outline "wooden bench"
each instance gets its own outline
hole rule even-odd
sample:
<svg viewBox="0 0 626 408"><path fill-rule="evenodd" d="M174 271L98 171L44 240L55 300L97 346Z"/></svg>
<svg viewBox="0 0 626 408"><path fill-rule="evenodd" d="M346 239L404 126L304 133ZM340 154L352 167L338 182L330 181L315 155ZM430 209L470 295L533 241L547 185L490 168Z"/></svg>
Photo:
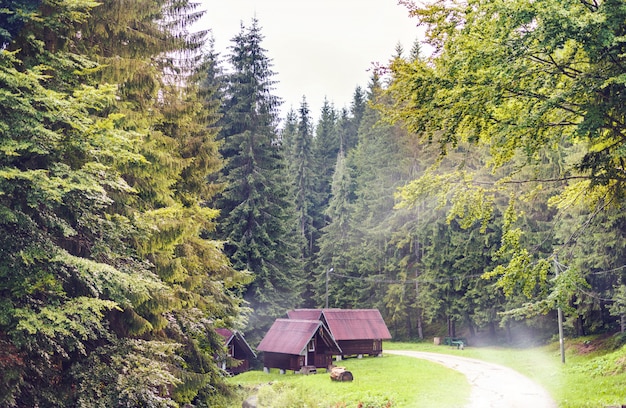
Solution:
<svg viewBox="0 0 626 408"><path fill-rule="evenodd" d="M455 347L456 345L457 349L464 349L465 345L467 344L467 340L465 338L461 337L445 337L444 340L444 344L447 345Z"/></svg>

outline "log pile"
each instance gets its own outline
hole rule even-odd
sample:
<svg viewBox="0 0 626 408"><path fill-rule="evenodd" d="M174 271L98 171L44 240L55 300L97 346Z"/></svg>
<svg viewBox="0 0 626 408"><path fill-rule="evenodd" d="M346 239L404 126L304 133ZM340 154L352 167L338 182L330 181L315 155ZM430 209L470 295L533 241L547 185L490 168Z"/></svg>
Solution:
<svg viewBox="0 0 626 408"><path fill-rule="evenodd" d="M351 381L353 380L353 376L351 372L346 370L345 367L332 367L331 369L330 376L331 380L336 381Z"/></svg>

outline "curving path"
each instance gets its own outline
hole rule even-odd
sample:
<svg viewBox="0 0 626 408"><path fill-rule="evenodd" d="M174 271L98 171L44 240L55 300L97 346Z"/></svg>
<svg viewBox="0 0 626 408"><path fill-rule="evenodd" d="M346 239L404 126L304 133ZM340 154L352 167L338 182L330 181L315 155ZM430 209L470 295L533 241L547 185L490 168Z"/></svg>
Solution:
<svg viewBox="0 0 626 408"><path fill-rule="evenodd" d="M541 386L516 371L506 367L470 358L426 352L393 350L385 350L385 354L392 354L406 356L428 360L458 371L466 376L471 386L470 401L466 408L556 408L557 404Z"/></svg>

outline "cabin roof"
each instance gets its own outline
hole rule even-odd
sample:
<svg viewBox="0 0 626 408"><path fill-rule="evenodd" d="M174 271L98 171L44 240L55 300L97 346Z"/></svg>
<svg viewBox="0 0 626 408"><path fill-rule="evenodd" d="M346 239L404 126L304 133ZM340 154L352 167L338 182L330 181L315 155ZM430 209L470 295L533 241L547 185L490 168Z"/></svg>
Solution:
<svg viewBox="0 0 626 408"><path fill-rule="evenodd" d="M340 352L340 348L334 341L321 321L317 320L287 319L276 319L257 348L260 351L299 355L301 354L309 342L315 335L320 327L325 332L329 334L328 336L322 336L325 342Z"/></svg>
<svg viewBox="0 0 626 408"><path fill-rule="evenodd" d="M217 331L215 332L225 339L225 344L229 344L232 340L234 336L234 332L226 328L218 328L214 330Z"/></svg>
<svg viewBox="0 0 626 408"><path fill-rule="evenodd" d="M336 341L347 340L380 339L385 340L391 339L391 335L378 309L351 309L347 310L341 309L322 309L322 313L325 321Z"/></svg>
<svg viewBox="0 0 626 408"><path fill-rule="evenodd" d="M360 340L379 339L386 340L391 339L391 335L378 309L343 309L331 308L329 309L295 309L288 312L289 318L306 319L321 319L327 326L334 337L336 341L347 340Z"/></svg>
<svg viewBox="0 0 626 408"><path fill-rule="evenodd" d="M252 357L256 358L256 354L249 344L247 342L244 337L240 332L231 330L226 328L218 328L214 330L223 338L226 345L230 345L231 342L236 341L239 345L245 352L247 354Z"/></svg>
<svg viewBox="0 0 626 408"><path fill-rule="evenodd" d="M322 309L294 309L287 312L288 318L290 319L313 320L321 320Z"/></svg>

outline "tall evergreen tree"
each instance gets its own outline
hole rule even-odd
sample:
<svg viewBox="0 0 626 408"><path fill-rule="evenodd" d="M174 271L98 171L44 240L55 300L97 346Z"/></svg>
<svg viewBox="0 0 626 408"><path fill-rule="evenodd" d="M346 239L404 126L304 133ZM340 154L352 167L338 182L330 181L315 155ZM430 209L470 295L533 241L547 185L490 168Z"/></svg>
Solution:
<svg viewBox="0 0 626 408"><path fill-rule="evenodd" d="M333 307L345 306L350 294L350 286L343 284L345 281L334 279L338 275L347 275L351 272L350 267L350 261L348 255L352 246L350 239L350 220L354 196L351 176L348 170L344 154L341 150L337 157L335 171L333 176L331 198L324 215L331 221L322 229L323 233L319 240L319 244L317 288L317 304ZM328 273L332 269L333 274Z"/></svg>
<svg viewBox="0 0 626 408"><path fill-rule="evenodd" d="M221 244L204 238L215 226L216 211L206 207L205 203L217 190L217 186L207 183L207 176L219 170L221 163L215 140L218 101L220 95L219 70L215 53L210 49L202 67L200 50L203 45L204 32L190 34L189 27L202 16L196 3L164 0L157 2L136 2L131 5L113 2L81 26L81 50L107 66L96 77L101 81L118 81L121 103L116 105L117 112L124 115L122 126L142 136L138 150L146 160L119 168L125 178L138 193L127 201L122 197L116 197L118 208L131 208L129 215L135 219L143 239L136 241L139 256L152 264L160 279L176 291L175 299L154 301L142 310L141 316L149 325L139 324L141 320L133 318L137 327L129 332L132 336L149 329L149 336L167 337L184 345L184 352L179 353L186 361L186 369L180 369L179 377L183 379L174 390L173 398L180 402L208 400L222 387L217 370L209 362L222 345L213 331L213 324L232 324L238 312L238 301L231 290L246 279L231 268L221 249ZM203 88L196 88L199 72L206 73Z"/></svg>
<svg viewBox="0 0 626 408"><path fill-rule="evenodd" d="M304 96L299 111L299 118L297 132L291 144L293 152L293 160L291 163L291 172L294 176L295 192L295 201L299 222L299 231L305 244L303 251L303 259L310 258L313 248L314 235L313 218L312 212L314 211L315 203L314 179L313 174L316 165L313 153L313 130L308 105Z"/></svg>
<svg viewBox="0 0 626 408"><path fill-rule="evenodd" d="M341 145L339 139L337 127L337 113L331 103L325 99L320 112L320 116L315 129L314 152L318 165L316 173L318 176L318 184L316 188L320 196L319 206L322 212L327 208L330 199L333 174ZM314 221L318 230L327 224L324 219Z"/></svg>
<svg viewBox="0 0 626 408"><path fill-rule="evenodd" d="M288 163L292 163L294 157L293 144L293 140L298 130L298 114L294 109L290 109L287 113L282 129L280 131L280 143L282 147L285 154L286 159Z"/></svg>
<svg viewBox="0 0 626 408"><path fill-rule="evenodd" d="M315 220L320 218L317 214L319 210L319 195L316 189L318 183L315 170L319 167L314 152L313 126L306 100L303 96L299 111L299 118L296 133L291 141L291 148L293 156L290 162L290 172L294 180L295 205L297 214L299 230L302 244L301 257L304 273L306 277L306 289L303 295L304 306L313 306L312 299L312 275L314 255L317 250L316 243L319 233L316 228Z"/></svg>
<svg viewBox="0 0 626 408"><path fill-rule="evenodd" d="M223 113L221 138L223 139L222 154L228 162L223 171L223 179L227 186L218 201L218 207L222 212L222 221L220 225L220 237L226 241L226 250L236 268L245 269L254 274L255 280L246 288L244 296L254 311L248 326L251 332L250 339L257 340L263 335L274 319L299 304L301 289L303 284L299 238L295 213L283 150L278 140L276 125L279 100L272 92L274 83L271 62L261 44L263 38L258 21L254 19L249 27L242 26L239 34L234 37L229 58L233 72L228 76Z"/></svg>
<svg viewBox="0 0 626 408"><path fill-rule="evenodd" d="M219 168L214 131L210 129L216 118L208 106L199 105L193 86L186 90L166 84L168 61L156 62L167 53L194 49L180 34L191 3L149 2L121 13L121 3L46 2L6 48L16 52L2 51L0 63L2 73L2 142L5 153L2 168L3 247L23 256L1 256L0 295L3 304L0 326L1 349L11 355L0 371L0 403L4 406L170 406L193 401L205 405L223 389L223 382L211 359L221 345L212 331L213 324L232 321L236 317L239 301L232 291L244 277L231 268L218 243L201 238L214 227L216 212L201 205L212 193L204 179ZM92 60L125 60L130 55L153 63L115 71L100 66ZM121 86L106 85L118 78ZM101 41L104 32L112 42Z"/></svg>
<svg viewBox="0 0 626 408"><path fill-rule="evenodd" d="M351 119L345 124L347 128L345 131L344 141L345 145L343 147L346 153L347 153L358 144L358 135L361 124L367 105L367 96L363 89L359 86L357 86L353 94L353 98L350 107L350 111Z"/></svg>

